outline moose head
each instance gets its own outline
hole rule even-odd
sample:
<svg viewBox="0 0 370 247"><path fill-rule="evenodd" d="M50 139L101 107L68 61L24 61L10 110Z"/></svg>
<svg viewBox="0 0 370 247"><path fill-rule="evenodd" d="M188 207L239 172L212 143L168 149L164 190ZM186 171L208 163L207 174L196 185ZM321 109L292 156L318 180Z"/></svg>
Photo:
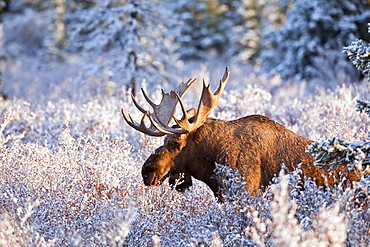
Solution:
<svg viewBox="0 0 370 247"><path fill-rule="evenodd" d="M182 83L173 91L166 93L162 90L162 100L158 105L151 101L143 89L142 90L144 97L153 109L153 112L149 112L139 105L133 95L132 98L135 106L144 114L139 125L122 110L123 117L130 126L143 133L152 136L162 136L166 135L163 146L157 148L153 154L147 159L142 168L142 174L145 185L152 186L160 184L165 178L170 177L170 184L175 184L176 180L183 176L176 189L181 191L188 187L192 184L191 177L191 172L187 164L192 163L194 164L207 158L205 157L196 157L197 150L193 150L197 141L194 134L204 123L207 120L209 112L216 106L229 77L230 68L226 68L223 78L220 81L219 86L213 94L210 89L210 85L206 86L204 79L203 82L203 88L197 111L193 108L186 111L182 98L190 88L196 81L196 79L190 79L187 83ZM183 116L180 120L174 117L178 102L180 104ZM144 124L147 117L150 121L150 127ZM176 121L176 125L169 127L172 121Z"/></svg>
<svg viewBox="0 0 370 247"><path fill-rule="evenodd" d="M135 106L144 114L139 124L122 110L123 117L131 127L149 136L166 136L163 145L156 149L145 162L142 168L142 175L145 186L154 186L160 184L168 177L170 185L176 185L176 189L181 191L192 185L192 177L205 182L219 199L221 199L220 190L222 184L214 172L216 164L226 164L237 169L244 178L248 188L253 193L257 192L260 188L269 184L274 176L280 172L283 164L290 170L294 170L297 164L301 164L304 176L315 178L318 185L325 185L327 180L323 177L328 176L327 172L313 165L314 160L312 156L304 151L313 142L294 133L283 126L261 115L253 115L230 121L208 118L208 114L216 106L228 80L230 71L227 67L218 87L213 94L203 79L203 88L197 111L193 108L186 110L182 98L196 80L190 79L187 83L182 83L174 90L169 93L162 92L162 98L160 104L155 104L142 89L142 94L153 109L152 113L140 106L132 95L132 99ZM182 119L175 118L175 110L179 102L182 112ZM145 124L145 119L149 119L150 125ZM171 126L172 120L176 123ZM329 182L334 182L329 177Z"/></svg>

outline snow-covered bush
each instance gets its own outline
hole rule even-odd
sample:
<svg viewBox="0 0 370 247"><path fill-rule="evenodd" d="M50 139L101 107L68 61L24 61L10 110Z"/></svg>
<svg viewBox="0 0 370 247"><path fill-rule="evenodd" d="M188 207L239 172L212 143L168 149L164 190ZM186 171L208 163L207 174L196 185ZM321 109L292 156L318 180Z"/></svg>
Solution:
<svg viewBox="0 0 370 247"><path fill-rule="evenodd" d="M361 112L365 112L370 118L370 103L366 101L359 99L357 99L357 103L356 106L358 111Z"/></svg>
<svg viewBox="0 0 370 247"><path fill-rule="evenodd" d="M353 65L355 65L356 68L369 76L370 70L370 45L365 42L362 40L356 40L351 43L351 45L344 47L343 52L343 53L347 54L348 58L352 61Z"/></svg>
<svg viewBox="0 0 370 247"><path fill-rule="evenodd" d="M22 246L26 245L47 246L87 246L91 245L110 246L122 245L127 246L179 246L183 245L196 246L277 246L282 244L315 245L331 246L347 244L359 246L368 244L370 226L368 209L358 207L351 191L339 188L323 190L312 181L303 181L299 172L280 176L273 184L254 198L244 191L245 184L235 171L226 166L219 166L218 171L224 183L224 203L218 203L211 191L206 185L196 180L190 190L179 193L169 187L167 182L157 187L144 187L140 174L141 166L150 153L163 142L162 138L147 137L132 130L122 119L119 107L128 108L132 104L127 91L123 90L121 95L116 96L89 89L89 81L82 90L85 94L77 92L79 98L60 98L68 88L55 88L56 92L50 92L48 98L33 102L26 102L22 99L0 100L0 241L3 246ZM259 86L249 86L242 90L227 91L213 114L219 118L232 119L254 113L264 114L311 138L324 135L328 132L351 133L351 125L345 125L340 128L324 126L334 117L342 115L360 126L364 115L345 107L357 98L352 87L346 87L330 94L306 97L292 103L281 93L273 96ZM361 96L367 94L360 84L356 90ZM140 119L140 112L130 111L134 119ZM359 129L355 132L366 134L367 130ZM160 96L160 91L155 91L152 96ZM138 96L140 103L145 100ZM313 114L318 110L323 114ZM275 100L281 104L274 105ZM318 132L312 133L315 127Z"/></svg>
<svg viewBox="0 0 370 247"><path fill-rule="evenodd" d="M148 84L158 82L166 88L201 73L214 88L229 60L214 56L199 70L200 63L189 62L184 70L171 72L176 79L168 85L155 79L160 73L152 67L162 68L174 61L170 57L178 30L174 21L163 1L74 0L69 1L11 0L14 12L3 19L4 35L0 38L9 61L0 64L6 84L4 88L9 94L9 100L0 100L0 246L275 246L368 246L370 237L370 211L357 200L358 191L348 189L340 184L332 188L319 188L314 181L302 178L299 169L293 173L277 175L272 184L253 197L246 191L244 181L236 171L226 166L217 166L217 173L224 186L223 194L224 202L220 204L206 185L194 179L194 186L182 193L178 193L165 183L157 187L144 187L141 176L141 166L148 156L163 142L163 138L148 137L133 130L122 119L120 108L129 109L132 105L129 91L125 86L136 75L139 83L146 76ZM305 86L289 85L274 89L273 81L254 74L255 67L232 64L230 81L216 109L211 113L212 117L230 120L252 114L265 115L303 136L318 141L330 136L336 136L344 140L340 145L332 144L322 147L328 149L343 148L346 157L354 158L364 167L368 161L368 145L352 146L363 143L369 131L368 116L357 111L353 106L356 98L361 98L358 109L368 113L369 90L366 84L360 83L331 90L317 89L315 95L307 93ZM199 23L202 32L196 32L203 44L217 47L223 39L228 40L230 36L218 36L230 30L238 20L237 12L238 0L203 1L195 10L207 10L199 18L204 17L212 22ZM67 23L69 39L63 46L71 53L63 63L56 63L56 67L44 66L42 56L46 41L52 41L50 28L59 21ZM159 90L146 90L156 102L161 94ZM137 58L143 70L133 70L132 56ZM86 61L92 65L90 74L85 70L77 77ZM139 120L142 113L131 110L132 118ZM178 6L194 6L188 1L180 1ZM197 103L196 97L186 98L186 103ZM189 96L200 95L195 85ZM53 9L56 3L65 3L64 8ZM137 95L139 103L144 103L143 96ZM66 15L57 15L56 11L66 11ZM359 186L367 188L366 179ZM365 10L358 20L368 15ZM214 20L215 16L228 17ZM181 37L186 41L190 35ZM325 11L329 3L324 3Z"/></svg>

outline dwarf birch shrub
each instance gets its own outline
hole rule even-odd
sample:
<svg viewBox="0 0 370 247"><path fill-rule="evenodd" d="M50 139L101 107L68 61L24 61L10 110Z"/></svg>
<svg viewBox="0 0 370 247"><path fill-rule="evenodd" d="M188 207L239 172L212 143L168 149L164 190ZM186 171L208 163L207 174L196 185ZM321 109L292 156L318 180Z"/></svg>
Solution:
<svg viewBox="0 0 370 247"><path fill-rule="evenodd" d="M245 192L243 180L230 167L218 166L224 186L224 203L217 202L209 188L195 179L191 189L180 194L168 186L168 181L157 187L145 187L142 182L141 167L146 158L163 142L163 138L154 138L139 134L124 123L120 114L120 107L130 108L131 100L127 91L109 95L103 92L86 90L79 100L59 97L57 93L52 93L50 98L27 102L22 99L0 101L0 241L3 246L226 246L278 246L284 244L335 246L347 244L357 246L368 245L370 224L368 209L357 202L351 192L339 187L323 189L310 180L302 180L299 171L274 179L273 184L254 197ZM325 95L310 96L290 102L284 101L282 92L272 95L260 86L251 86L239 91L228 91L213 114L218 118L233 119L250 114L264 114L285 125L298 133L314 139L330 133L336 133L354 139L366 132L366 127L352 129L355 124L361 125L364 116L346 107L351 104L356 94L365 95L367 91L361 84L355 89L347 86ZM129 111L133 118L139 122L142 113ZM341 114L349 119L348 124L340 124ZM152 93L155 100L160 91ZM142 96L138 96L139 103L143 103ZM285 235L288 228L290 235Z"/></svg>
<svg viewBox="0 0 370 247"><path fill-rule="evenodd" d="M303 205L307 205L306 209L310 211L312 206L317 208L318 206L313 203L305 204L298 203L290 198L289 179L287 176L282 176L279 184L273 186L274 198L272 202L272 226L273 230L272 237L272 243L277 246L343 246L346 239L347 222L345 216L340 209L340 203L347 198L342 196L333 206L325 205L325 199L323 204L319 205L319 211L314 213L315 217L313 219L311 227L307 228L297 220L300 214L297 210ZM311 194L310 191L303 191L308 193L306 194ZM303 188L310 187L311 186L306 186Z"/></svg>
<svg viewBox="0 0 370 247"><path fill-rule="evenodd" d="M80 118L72 118L64 124L57 118L48 125L52 118L49 114L50 108L43 109L37 107L33 113L30 109L30 104L19 105L15 102L4 115L4 121L1 125L1 180L0 184L1 204L0 214L4 216L3 225L16 233L26 226L31 226L26 228L30 243L39 241L40 235L48 242L53 240L56 245L75 245L80 242L87 246L96 242L111 244L118 241L117 237L124 238L128 231L122 228L124 222L131 222L128 216L134 213L135 198L126 193L136 190L134 181L138 178L133 171L134 161L131 155L132 147L120 135L113 139L110 134L102 128L107 122L97 122L93 124L77 122ZM60 117L68 118L67 113L78 115L73 104L65 102L57 106L50 102L49 107L57 108L56 113L61 112ZM38 202L22 224L23 214L27 213L27 205L34 202ZM78 128L72 130L69 124L84 126L79 133ZM11 246L12 241L17 242L16 235L5 244ZM11 226L7 223L10 219L14 220Z"/></svg>
<svg viewBox="0 0 370 247"><path fill-rule="evenodd" d="M87 244L102 240L107 241L107 236L97 237L96 234L100 235L117 226L116 218L131 212L127 212L128 204L135 199L127 195L128 191L135 190L133 177L124 179L125 174L132 174L131 170L134 166L124 166L128 163L132 163L132 159L129 155L131 148L126 142L108 142L104 136L99 140L74 139L67 127L62 131L61 146L52 149L33 143L29 143L22 145L20 141L15 141L2 157L1 189L2 199L2 212L6 212L17 219L17 212L26 204L28 200L40 202L30 216L29 220L46 239L53 239L58 238L57 244L71 244L70 236L73 236Z"/></svg>

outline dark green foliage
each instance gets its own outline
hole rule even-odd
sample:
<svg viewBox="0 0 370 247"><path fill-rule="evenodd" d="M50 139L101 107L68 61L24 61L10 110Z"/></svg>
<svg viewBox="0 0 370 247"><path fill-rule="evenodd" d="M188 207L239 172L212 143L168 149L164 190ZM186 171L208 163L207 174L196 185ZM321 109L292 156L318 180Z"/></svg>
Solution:
<svg viewBox="0 0 370 247"><path fill-rule="evenodd" d="M182 57L183 58L194 58L198 59L206 57L207 51L214 50L218 52L223 52L228 45L228 38L225 33L226 26L222 24L226 21L223 15L225 11L217 0L200 0L194 1L182 0L180 1L167 1L171 9L178 15L181 22L182 22L181 29L181 34L175 39L180 45L178 50Z"/></svg>
<svg viewBox="0 0 370 247"><path fill-rule="evenodd" d="M364 40L357 39L359 40L354 41L348 46L343 48L343 53L347 54L348 58L350 59L357 69L368 75L369 75L370 69L370 45L363 41Z"/></svg>
<svg viewBox="0 0 370 247"><path fill-rule="evenodd" d="M370 118L370 103L360 99L357 99L357 103L356 106L358 111L363 112L365 112Z"/></svg>
<svg viewBox="0 0 370 247"><path fill-rule="evenodd" d="M315 165L322 167L320 168L333 166L331 167L335 170L335 166L347 166L350 171L354 171L361 176L361 180L355 184L358 189L357 198L365 198L369 196L370 186L370 175L365 171L369 169L370 161L370 141L363 141L355 143L349 143L335 137L331 137L326 140L319 143L314 143L310 145L307 152L312 154L315 159Z"/></svg>
<svg viewBox="0 0 370 247"><path fill-rule="evenodd" d="M338 166L348 166L350 170L358 169L361 170L365 169L370 163L370 141L364 141L356 143L349 143L335 137L331 137L326 140L319 143L314 143L309 146L308 153L310 153L314 156L315 160L315 164L323 168L324 167L333 165ZM355 165L360 165L359 167L355 167Z"/></svg>
<svg viewBox="0 0 370 247"><path fill-rule="evenodd" d="M1 16L2 12L5 12L9 10L9 4L10 0L0 0L0 14ZM1 22L1 18L0 16L0 20Z"/></svg>

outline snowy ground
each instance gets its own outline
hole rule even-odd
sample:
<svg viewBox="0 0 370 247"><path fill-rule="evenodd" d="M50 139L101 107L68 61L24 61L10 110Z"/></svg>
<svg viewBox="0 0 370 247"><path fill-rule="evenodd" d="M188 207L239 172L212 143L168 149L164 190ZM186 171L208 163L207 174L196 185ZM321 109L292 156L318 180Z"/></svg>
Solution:
<svg viewBox="0 0 370 247"><path fill-rule="evenodd" d="M370 211L356 203L351 190L339 186L331 191L323 191L311 181L305 182L305 190L299 190L299 176L292 174L276 179L275 184L258 197L253 198L239 190L244 185L237 179L224 182L229 184L230 194L236 196L237 200L221 204L217 203L209 189L202 182L196 182L194 186L183 194L175 192L165 184L154 188L148 188L143 185L140 173L141 166L150 153L161 144L162 138L147 137L134 131L124 122L120 112L121 107L128 109L132 105L128 92L117 84L99 79L92 79L82 84L72 84L78 70L60 68L39 74L24 72L33 70L32 60L21 64L8 64L4 72L4 80L12 81L3 88L9 92L10 100L0 101L0 246L122 246L268 246L368 246L370 241ZM309 85L287 85L281 89L272 86L278 82L254 75L252 67L230 66L231 72L230 84L211 115L218 118L229 120L255 113L263 114L279 122L300 135L318 141L330 136L339 136L350 142L361 140L367 136L369 119L363 114L356 112L354 105L357 98L369 99L369 89L365 83L341 86L331 91ZM193 77L210 79L214 86L222 75L225 65L189 63L178 81ZM188 104L194 103L197 90L188 93ZM133 109L129 110L135 119L140 119L140 114ZM158 97L158 90L151 95ZM233 172L219 168L225 173Z"/></svg>

